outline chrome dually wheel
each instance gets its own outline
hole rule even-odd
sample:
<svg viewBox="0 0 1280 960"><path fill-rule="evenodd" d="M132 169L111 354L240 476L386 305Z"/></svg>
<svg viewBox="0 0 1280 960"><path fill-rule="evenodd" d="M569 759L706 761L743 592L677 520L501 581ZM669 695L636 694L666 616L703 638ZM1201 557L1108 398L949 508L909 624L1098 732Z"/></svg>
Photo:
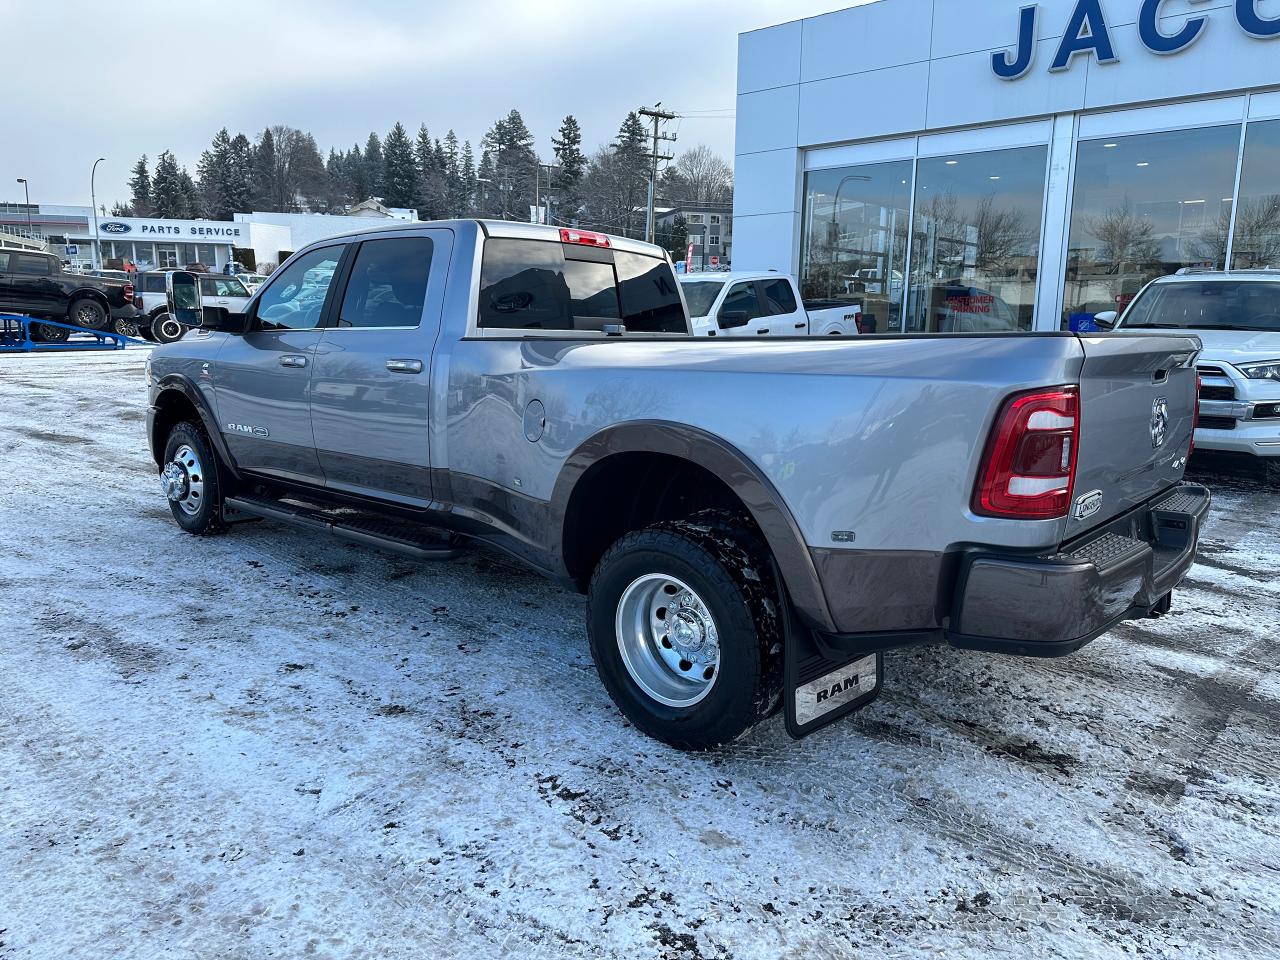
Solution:
<svg viewBox="0 0 1280 960"><path fill-rule="evenodd" d="M161 474L162 487L168 500L176 505L185 513L193 516L198 513L204 501L205 489L205 471L195 450L189 444L182 444L177 448L172 459L165 466Z"/></svg>
<svg viewBox="0 0 1280 960"><path fill-rule="evenodd" d="M690 586L675 577L657 573L639 577L626 588L618 602L615 626L619 650L624 664L633 681L651 698L669 707L688 708L702 701L712 690L719 672L720 642L716 623L706 603Z"/></svg>

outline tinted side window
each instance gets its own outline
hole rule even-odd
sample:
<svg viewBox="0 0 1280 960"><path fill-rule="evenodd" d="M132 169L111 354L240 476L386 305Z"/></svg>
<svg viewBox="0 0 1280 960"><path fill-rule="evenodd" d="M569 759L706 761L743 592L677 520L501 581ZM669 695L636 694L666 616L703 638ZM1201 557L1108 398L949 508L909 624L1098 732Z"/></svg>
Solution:
<svg viewBox="0 0 1280 960"><path fill-rule="evenodd" d="M158 274L148 274L141 277L142 292L151 293L166 293L166 279L164 275Z"/></svg>
<svg viewBox="0 0 1280 960"><path fill-rule="evenodd" d="M791 284L784 280L779 279L764 283L764 296L771 315L793 314L797 309L797 303L792 290Z"/></svg>
<svg viewBox="0 0 1280 960"><path fill-rule="evenodd" d="M264 330L294 329L312 329L318 326L332 279L344 247L334 246L314 250L298 258L286 268L276 273L258 301L256 316Z"/></svg>
<svg viewBox="0 0 1280 960"><path fill-rule="evenodd" d="M206 276L199 276L198 279L202 296L207 296L209 297L218 296L219 294L214 278Z"/></svg>
<svg viewBox="0 0 1280 960"><path fill-rule="evenodd" d="M19 274L41 276L47 276L52 274L51 261L48 257L28 254L19 254L13 257L14 263L12 271Z"/></svg>
<svg viewBox="0 0 1280 960"><path fill-rule="evenodd" d="M756 286L754 282L743 282L734 285L725 299L720 312L721 316L729 313L738 312L746 313L748 321L757 319L767 315L760 305L756 292Z"/></svg>
<svg viewBox="0 0 1280 960"><path fill-rule="evenodd" d="M0 251L0 272L5 272L9 270L10 253Z"/></svg>
<svg viewBox="0 0 1280 960"><path fill-rule="evenodd" d="M362 243L354 262L337 323L341 327L417 327L421 321L433 251L433 243L429 238L416 237L366 241Z"/></svg>
<svg viewBox="0 0 1280 960"><path fill-rule="evenodd" d="M688 332L687 320L672 267L663 259L618 251L614 256L623 320L628 332L649 332L682 334Z"/></svg>

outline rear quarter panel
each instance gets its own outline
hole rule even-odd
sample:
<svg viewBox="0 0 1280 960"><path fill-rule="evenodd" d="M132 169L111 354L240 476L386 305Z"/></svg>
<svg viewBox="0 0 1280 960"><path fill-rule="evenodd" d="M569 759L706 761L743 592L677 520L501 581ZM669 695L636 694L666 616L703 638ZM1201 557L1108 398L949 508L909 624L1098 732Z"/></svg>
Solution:
<svg viewBox="0 0 1280 960"><path fill-rule="evenodd" d="M612 426L637 420L689 425L723 439L761 469L784 499L810 547L848 549L849 541L832 537L837 530L854 533L857 549L934 552L965 541L1033 548L1056 545L1062 537L1063 521L1008 521L977 517L968 509L976 471L991 423L1005 395L1018 390L1077 381L1083 354L1074 335L832 340L555 341L466 339L442 343L435 374L448 378L447 397L436 408L434 463L515 498L548 502L563 465L588 439ZM524 412L535 399L545 410L546 431L536 443L525 438Z"/></svg>

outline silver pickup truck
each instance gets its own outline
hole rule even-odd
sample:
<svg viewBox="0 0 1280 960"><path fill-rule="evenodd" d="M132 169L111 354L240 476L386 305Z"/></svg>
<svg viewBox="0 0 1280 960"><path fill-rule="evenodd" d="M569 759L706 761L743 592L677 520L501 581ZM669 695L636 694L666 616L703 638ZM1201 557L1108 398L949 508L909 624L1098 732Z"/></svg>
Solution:
<svg viewBox="0 0 1280 960"><path fill-rule="evenodd" d="M154 352L147 366L150 444L175 521L192 534L220 533L241 520L279 520L423 559L445 560L470 541L488 544L586 594L589 644L602 681L619 708L640 730L680 749L703 749L733 741L781 707L790 734L801 737L872 701L883 685L883 651L925 641L1026 656L1067 655L1125 619L1162 615L1193 560L1209 491L1182 483L1196 418L1198 340L1188 336L1080 336L1062 333L737 341L694 337L672 264L659 248L602 234L501 222L408 223L325 240L297 252L258 290L243 314L201 307L195 276L171 273L169 311L193 331Z"/></svg>

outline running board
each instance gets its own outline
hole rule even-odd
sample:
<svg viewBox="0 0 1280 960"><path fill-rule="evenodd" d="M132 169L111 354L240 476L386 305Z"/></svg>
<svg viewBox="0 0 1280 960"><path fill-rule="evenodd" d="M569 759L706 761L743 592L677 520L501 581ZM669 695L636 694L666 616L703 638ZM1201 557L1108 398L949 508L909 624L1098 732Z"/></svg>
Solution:
<svg viewBox="0 0 1280 960"><path fill-rule="evenodd" d="M397 523L374 514L344 508L328 510L306 504L248 498L227 498L224 502L224 516L230 523L244 519L236 514L244 514L250 517L283 522L306 529L330 534L349 541L390 551L419 560L447 560L459 557L463 551L449 542L417 537L413 524L406 522Z"/></svg>

